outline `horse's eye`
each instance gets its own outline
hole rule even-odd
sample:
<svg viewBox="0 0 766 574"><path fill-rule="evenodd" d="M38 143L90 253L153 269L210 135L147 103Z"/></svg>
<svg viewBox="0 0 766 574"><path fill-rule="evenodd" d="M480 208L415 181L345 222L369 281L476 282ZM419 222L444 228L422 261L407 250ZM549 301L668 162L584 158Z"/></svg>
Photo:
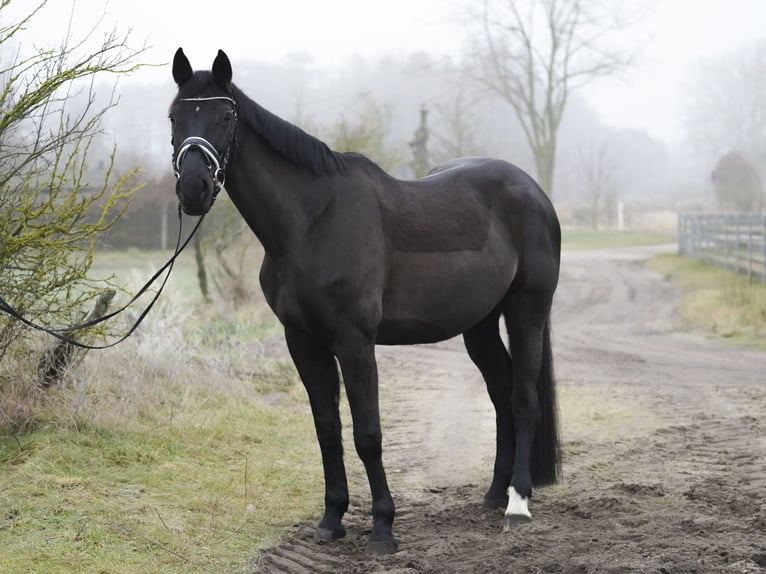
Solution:
<svg viewBox="0 0 766 574"><path fill-rule="evenodd" d="M175 123L175 118L172 114L168 116L169 119L172 125L173 124Z"/></svg>

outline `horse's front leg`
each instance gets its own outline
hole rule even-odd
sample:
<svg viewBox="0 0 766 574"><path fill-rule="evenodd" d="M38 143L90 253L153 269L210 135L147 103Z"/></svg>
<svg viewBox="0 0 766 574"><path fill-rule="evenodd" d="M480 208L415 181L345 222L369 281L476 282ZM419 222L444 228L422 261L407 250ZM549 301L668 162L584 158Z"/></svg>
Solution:
<svg viewBox="0 0 766 574"><path fill-rule="evenodd" d="M342 523L342 518L348 508L349 496L343 457L340 416L338 408L339 394L339 378L335 359L330 349L317 343L301 332L286 326L285 332L289 350L309 397L322 457L325 483L325 511L314 536L317 541L327 541L345 537L346 531Z"/></svg>
<svg viewBox="0 0 766 574"><path fill-rule="evenodd" d="M398 544L392 532L395 510L382 462L382 438L380 424L378 390L378 375L373 340L357 331L351 331L342 337L336 347L336 353L341 367L353 421L354 439L357 452L365 467L370 485L373 502L372 509L373 525L368 544L368 552L372 554L388 554L397 551Z"/></svg>

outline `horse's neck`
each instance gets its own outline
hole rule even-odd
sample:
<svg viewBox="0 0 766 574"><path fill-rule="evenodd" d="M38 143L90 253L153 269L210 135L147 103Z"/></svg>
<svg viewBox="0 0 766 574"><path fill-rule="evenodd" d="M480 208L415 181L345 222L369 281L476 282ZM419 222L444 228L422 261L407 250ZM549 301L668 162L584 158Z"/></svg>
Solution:
<svg viewBox="0 0 766 574"><path fill-rule="evenodd" d="M321 201L321 193L314 181L317 177L291 164L255 135L247 133L241 137L239 150L226 186L230 198L270 255L278 260L299 233L304 233L312 213L317 209L316 204Z"/></svg>

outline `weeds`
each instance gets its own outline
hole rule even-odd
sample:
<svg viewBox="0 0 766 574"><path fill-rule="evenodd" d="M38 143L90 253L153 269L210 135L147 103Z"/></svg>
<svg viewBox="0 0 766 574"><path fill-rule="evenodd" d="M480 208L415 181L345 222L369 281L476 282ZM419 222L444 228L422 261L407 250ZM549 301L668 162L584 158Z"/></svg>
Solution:
<svg viewBox="0 0 766 574"><path fill-rule="evenodd" d="M728 338L732 338L740 342L766 348L766 286L742 275L738 275L706 264L698 260L674 255L660 255L649 262L649 268L662 273L681 287L685 293L681 306L682 315L692 323L706 330Z"/></svg>
<svg viewBox="0 0 766 574"><path fill-rule="evenodd" d="M232 572L247 571L258 549L275 543L288 526L319 510L322 488L320 459L308 406L296 375L277 340L281 336L262 302L224 313L196 306L170 287L136 334L113 350L88 353L61 386L42 392L34 381L3 375L0 386L0 572Z"/></svg>

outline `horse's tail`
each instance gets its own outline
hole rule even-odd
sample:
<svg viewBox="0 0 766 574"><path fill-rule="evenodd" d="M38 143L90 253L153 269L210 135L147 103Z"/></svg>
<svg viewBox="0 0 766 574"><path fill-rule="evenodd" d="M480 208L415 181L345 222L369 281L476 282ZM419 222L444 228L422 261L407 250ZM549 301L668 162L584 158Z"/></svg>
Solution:
<svg viewBox="0 0 766 574"><path fill-rule="evenodd" d="M561 459L559 442L558 413L552 355L549 317L544 328L542 360L537 387L539 406L541 416L534 440L530 466L532 482L534 486L542 486L555 483L561 477Z"/></svg>

